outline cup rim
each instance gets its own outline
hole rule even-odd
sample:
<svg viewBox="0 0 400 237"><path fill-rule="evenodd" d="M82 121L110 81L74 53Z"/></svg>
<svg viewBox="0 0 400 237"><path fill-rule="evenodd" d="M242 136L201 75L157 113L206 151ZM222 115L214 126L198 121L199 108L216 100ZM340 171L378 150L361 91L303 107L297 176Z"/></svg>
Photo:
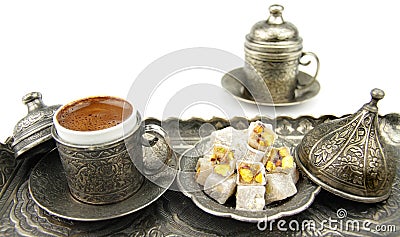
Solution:
<svg viewBox="0 0 400 237"><path fill-rule="evenodd" d="M53 125L51 128L51 134L57 143L59 143L65 146L72 147L79 149L85 149L92 148L98 146L105 148L112 146L125 139L131 136L136 132L137 132L142 123L140 114L137 110L136 113L136 123L132 130L127 133L123 136L113 140L108 141L103 143L83 144L79 144L70 142L65 140L66 139L61 138L57 131L56 127Z"/></svg>
<svg viewBox="0 0 400 237"><path fill-rule="evenodd" d="M100 135L106 133L111 133L120 130L125 130L124 127L128 124L136 123L131 130L127 131L127 133L131 134L131 132L136 131L138 126L140 122L140 116L134 105L129 101L120 97L115 96L103 95L98 95L94 96L89 96L80 98L72 101L58 108L54 114L52 119L53 121L53 127L58 138L57 141L59 140L66 144L81 145L86 146L103 144L112 143L121 138L113 139L113 141L107 142L88 144L79 144L72 142L67 141L60 137L59 133L68 134L75 136L95 136ZM69 129L61 125L57 119L57 115L66 107L91 98L109 98L114 99L121 100L129 104L132 108L132 113L124 120L120 123L114 126L107 128L98 130L90 131L80 131ZM124 137L126 137L124 131Z"/></svg>

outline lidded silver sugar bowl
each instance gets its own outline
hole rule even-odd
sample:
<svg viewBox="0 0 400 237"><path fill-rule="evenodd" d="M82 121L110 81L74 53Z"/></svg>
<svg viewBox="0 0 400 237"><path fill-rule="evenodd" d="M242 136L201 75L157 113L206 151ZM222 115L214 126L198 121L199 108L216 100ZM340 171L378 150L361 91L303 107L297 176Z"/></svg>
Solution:
<svg viewBox="0 0 400 237"><path fill-rule="evenodd" d="M44 153L56 147L51 135L51 128L53 124L52 119L55 112L61 105L56 105L48 106L43 103L42 98L42 94L39 92L31 92L22 97L22 102L28 107L28 114L15 125L13 133L13 141L11 145L16 158L21 156L29 151L30 156L40 153Z"/></svg>
<svg viewBox="0 0 400 237"><path fill-rule="evenodd" d="M302 89L311 85L317 76L319 68L319 59L314 53L308 52L302 52L303 47L302 40L296 27L291 23L284 20L282 16L283 6L277 5L272 5L269 9L270 15L267 20L260 21L252 27L250 33L246 35L245 46L245 58L246 64L245 69L248 75L254 75L254 68L258 76L249 76L245 83L251 93L257 98L269 98L262 95L266 91L259 91L260 84L265 83L271 95L273 102L278 103L290 102L294 100L296 89ZM299 64L306 66L312 61L304 62L300 61L304 55L309 55L315 58L317 65L315 74L312 78L312 80L302 84L298 79L299 70L298 68Z"/></svg>
<svg viewBox="0 0 400 237"><path fill-rule="evenodd" d="M383 127L388 120L393 119L389 116L381 117L378 114L377 102L384 97L384 92L378 88L371 91L372 99L354 114L345 117L320 124L304 136L296 151L296 162L303 172L313 181L328 191L344 198L360 202L371 203L382 201L389 197L396 172L396 163L400 152L389 143L391 139L384 131Z"/></svg>

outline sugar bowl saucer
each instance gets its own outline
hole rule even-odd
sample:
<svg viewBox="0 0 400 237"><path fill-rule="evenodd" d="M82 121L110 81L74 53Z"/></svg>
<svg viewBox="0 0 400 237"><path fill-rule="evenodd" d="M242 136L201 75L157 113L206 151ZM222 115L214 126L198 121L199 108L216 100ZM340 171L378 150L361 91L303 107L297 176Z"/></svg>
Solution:
<svg viewBox="0 0 400 237"><path fill-rule="evenodd" d="M246 103L267 106L280 106L278 107L297 105L305 102L311 99L319 93L320 87L319 81L315 80L311 85L304 89L297 89L295 92L295 96L293 100L286 102L280 102L276 103L272 101L255 100L251 95L246 88L240 81L244 81L247 76L245 71L243 67L240 67L229 72L224 75L221 80L222 87L232 94L235 98ZM299 81L300 82L306 84L308 82L313 80L313 77L306 73L301 71L300 70L297 76Z"/></svg>
<svg viewBox="0 0 400 237"><path fill-rule="evenodd" d="M52 214L66 219L80 221L97 221L115 218L130 214L139 210L149 205L160 197L170 186L174 181L177 171L177 161L173 152L165 152L169 157L165 157L167 166L158 172L156 177L146 178L137 192L125 200L113 204L101 205L94 205L81 202L73 198L69 191L65 173L61 163L57 149L54 149L40 160L31 173L29 180L29 191L32 198L41 208ZM144 152L144 156L148 156L152 154L151 152ZM159 155L166 156L162 151Z"/></svg>

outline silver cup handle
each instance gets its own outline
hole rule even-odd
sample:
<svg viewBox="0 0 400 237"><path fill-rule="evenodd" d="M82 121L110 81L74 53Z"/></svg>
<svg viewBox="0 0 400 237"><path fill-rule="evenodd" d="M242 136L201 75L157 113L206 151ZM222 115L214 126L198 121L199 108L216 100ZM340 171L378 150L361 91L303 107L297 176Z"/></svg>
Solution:
<svg viewBox="0 0 400 237"><path fill-rule="evenodd" d="M159 143L166 148L165 155L161 157L156 155L148 156L146 160L143 161L142 168L143 173L148 179L152 180L153 175L155 175L167 168L172 169L169 166L170 161L175 158L175 157L171 148L170 145L169 137L166 131L160 126L154 124L145 125L145 134L153 134L153 138L144 138L142 135L142 144L145 148L149 149L153 149L152 147Z"/></svg>
<svg viewBox="0 0 400 237"><path fill-rule="evenodd" d="M311 61L311 60L304 62L301 61L301 59L305 56L310 56L314 57L315 60L317 65L315 75L314 73L313 80L312 80L306 84L300 84L298 85L298 89L303 89L312 85L316 79L318 75L319 71L320 65L319 59L315 53L311 52L302 52L302 54L299 60L299 64L303 66L307 66L310 65Z"/></svg>
<svg viewBox="0 0 400 237"><path fill-rule="evenodd" d="M149 125L145 125L145 133L156 133L160 135L168 144L169 145L169 138L166 131L161 127L157 125L153 124L147 124ZM157 136L152 137L154 138L148 139L142 137L142 145L146 147L151 147L155 145L158 141L159 140Z"/></svg>

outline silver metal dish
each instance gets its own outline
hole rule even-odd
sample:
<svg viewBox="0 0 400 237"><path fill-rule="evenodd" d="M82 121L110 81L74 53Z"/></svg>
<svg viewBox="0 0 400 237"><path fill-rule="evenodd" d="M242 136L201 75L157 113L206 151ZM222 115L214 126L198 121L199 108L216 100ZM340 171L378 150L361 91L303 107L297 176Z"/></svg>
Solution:
<svg viewBox="0 0 400 237"><path fill-rule="evenodd" d="M173 182L175 178L177 170L176 157L170 153L158 152L160 156L171 155L167 160L168 167L159 171L156 175L144 179L144 181L138 191L128 198L122 201L113 204L101 205L93 205L84 203L74 199L69 191L66 177L57 150L55 149L40 160L31 173L29 180L29 191L36 204L48 212L53 215L71 220L82 221L94 221L105 220L114 218L124 216L137 211L149 205L160 197L170 186ZM152 152L144 152L144 156L148 156Z"/></svg>
<svg viewBox="0 0 400 237"><path fill-rule="evenodd" d="M224 206L215 201L205 194L200 185L195 181L194 172L198 158L211 146L209 136L196 144L194 148L187 150L181 157L179 161L179 170L177 178L178 185L184 195L192 199L196 206L206 212L216 216L227 217L246 222L252 222L269 221L283 217L297 214L307 209L313 202L316 196L319 192L321 188L311 182L305 177L301 175L300 179L296 185L297 189L297 194L292 197L286 199L266 206L266 209L262 211L253 212L238 210L235 209L235 201L230 198ZM281 145L285 145L293 149L292 143L278 138L277 144Z"/></svg>
<svg viewBox="0 0 400 237"><path fill-rule="evenodd" d="M320 85L318 81L314 80L310 86L303 89L296 89L295 93L295 97L290 101L286 102L278 102L276 103L271 100L261 100L253 97L248 91L241 81L246 81L247 76L244 68L242 67L233 70L227 73L222 77L221 81L222 87L229 91L233 96L239 100L247 103L260 105L267 106L290 106L300 104L305 102L313 98L319 93L320 89ZM304 84L313 80L313 77L306 73L301 71L300 70L297 76L298 81Z"/></svg>

